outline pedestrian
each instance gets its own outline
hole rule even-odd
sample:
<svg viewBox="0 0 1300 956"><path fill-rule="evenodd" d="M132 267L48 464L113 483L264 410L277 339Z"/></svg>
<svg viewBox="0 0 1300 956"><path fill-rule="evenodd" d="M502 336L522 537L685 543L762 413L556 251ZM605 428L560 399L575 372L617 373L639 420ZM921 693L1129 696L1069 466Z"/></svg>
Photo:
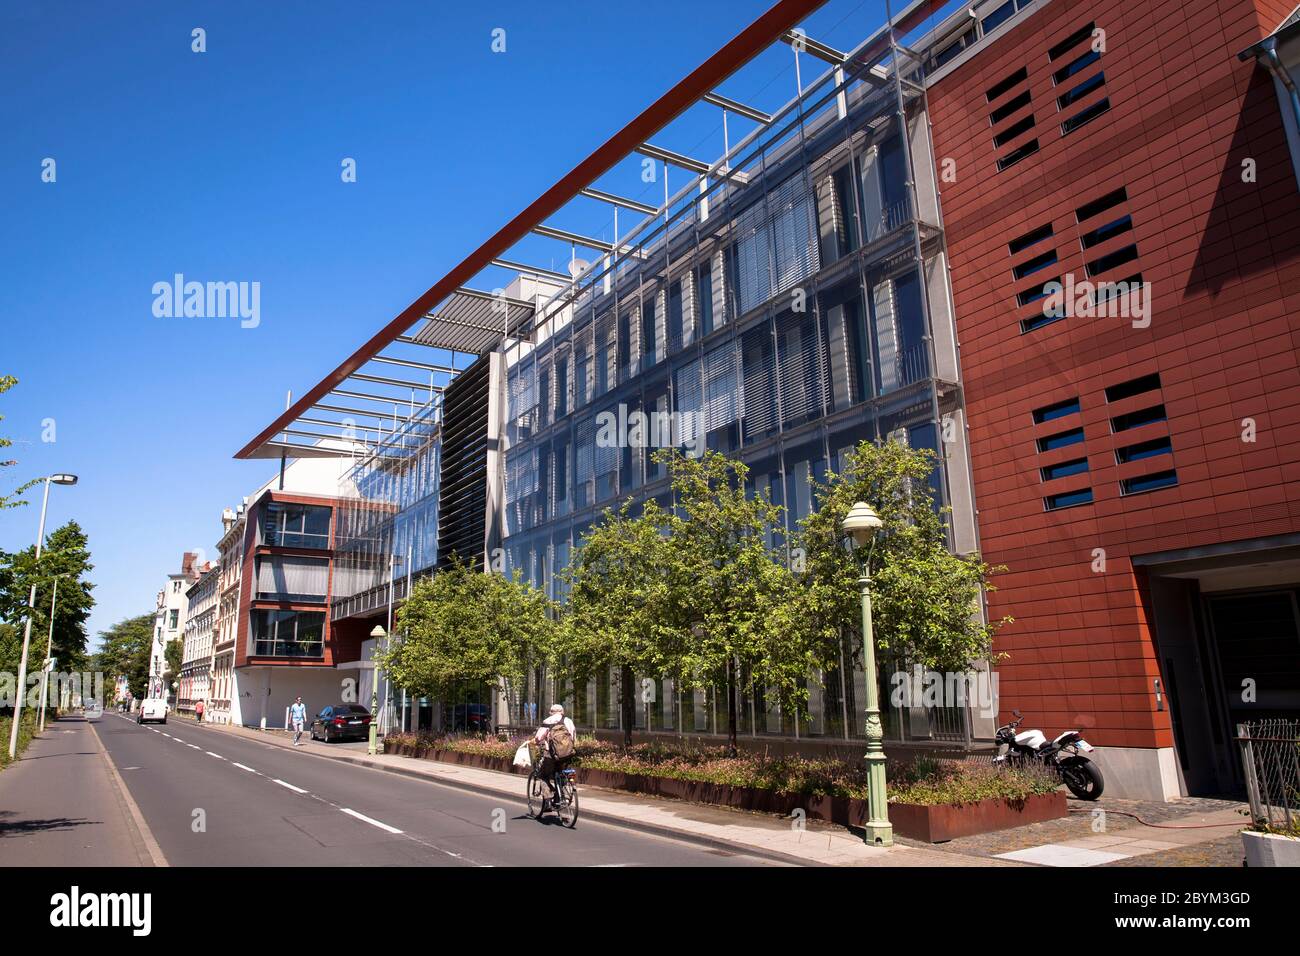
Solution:
<svg viewBox="0 0 1300 956"><path fill-rule="evenodd" d="M203 719L205 708L205 704L203 698L197 701L195 709L197 721L201 723Z"/></svg>
<svg viewBox="0 0 1300 956"><path fill-rule="evenodd" d="M294 734L293 746L300 746L300 738L304 729L306 713L306 709L301 697L299 696L289 710Z"/></svg>

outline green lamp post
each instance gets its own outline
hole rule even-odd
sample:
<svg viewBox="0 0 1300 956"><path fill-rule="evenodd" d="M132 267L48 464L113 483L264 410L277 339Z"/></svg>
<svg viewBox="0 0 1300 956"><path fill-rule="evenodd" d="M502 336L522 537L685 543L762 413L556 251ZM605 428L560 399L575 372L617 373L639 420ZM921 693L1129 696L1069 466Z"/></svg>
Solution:
<svg viewBox="0 0 1300 956"><path fill-rule="evenodd" d="M369 728L368 755L377 755L378 697L377 693L379 672L377 662L379 641L385 637L387 633L383 625L376 625L369 634L376 641L371 655L372 671L372 684L371 717Z"/></svg>
<svg viewBox="0 0 1300 956"><path fill-rule="evenodd" d="M862 627L864 646L864 669L866 689L866 725L869 802L868 820L865 825L866 843L886 847L893 845L892 824L888 820L886 777L886 761L883 744L883 726L880 717L878 683L875 659L870 588L870 560L877 531L884 525L881 519L866 502L857 502L845 517L843 527L859 557L861 571L859 580L862 608Z"/></svg>

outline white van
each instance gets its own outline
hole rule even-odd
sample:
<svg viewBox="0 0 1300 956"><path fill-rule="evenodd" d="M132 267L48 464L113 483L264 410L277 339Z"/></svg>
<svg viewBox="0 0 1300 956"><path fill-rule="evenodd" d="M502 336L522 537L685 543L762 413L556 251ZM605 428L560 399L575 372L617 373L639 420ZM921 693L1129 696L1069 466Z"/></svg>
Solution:
<svg viewBox="0 0 1300 956"><path fill-rule="evenodd" d="M165 698L147 698L141 701L137 716L137 723L142 724L148 721L155 721L163 724L167 722L168 705Z"/></svg>

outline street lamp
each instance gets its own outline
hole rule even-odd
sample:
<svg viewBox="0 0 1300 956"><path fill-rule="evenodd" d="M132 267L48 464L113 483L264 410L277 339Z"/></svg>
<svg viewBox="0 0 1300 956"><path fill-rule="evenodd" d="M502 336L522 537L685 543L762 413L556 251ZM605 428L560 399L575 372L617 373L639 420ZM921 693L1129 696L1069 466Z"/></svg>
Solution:
<svg viewBox="0 0 1300 956"><path fill-rule="evenodd" d="M53 592L51 606L49 630L47 640L47 651L42 669L42 678L40 698L39 727L39 732L43 733L45 724L45 713L48 700L48 682L50 666L49 662L52 652L52 635L54 627L54 617L56 608L58 580L63 577L71 576L69 572L53 575Z"/></svg>
<svg viewBox="0 0 1300 956"><path fill-rule="evenodd" d="M377 755L377 715L378 699L377 695L378 683L378 676L377 657L379 645L379 641L385 637L387 633L383 625L376 625L369 634L376 641L371 653L372 673L372 685L371 718L369 729L368 755Z"/></svg>
<svg viewBox="0 0 1300 956"><path fill-rule="evenodd" d="M843 521L843 528L850 538L853 547L860 555L860 573L859 582L861 594L864 650L864 669L866 689L866 723L869 813L865 828L867 842L884 847L891 846L893 842L892 826L888 818L886 782L886 761L883 745L883 729L879 712L878 683L875 659L870 590L870 561L877 531L883 526L883 521L867 503L859 501L851 509Z"/></svg>
<svg viewBox="0 0 1300 956"><path fill-rule="evenodd" d="M25 628L11 729L8 754L10 760L15 758L22 704L25 688L32 619L35 610L36 592L36 583L34 580L29 593L28 612ZM50 484L75 485L78 479L75 475L61 473L46 477L40 521L35 550L35 558L38 566L42 550Z"/></svg>

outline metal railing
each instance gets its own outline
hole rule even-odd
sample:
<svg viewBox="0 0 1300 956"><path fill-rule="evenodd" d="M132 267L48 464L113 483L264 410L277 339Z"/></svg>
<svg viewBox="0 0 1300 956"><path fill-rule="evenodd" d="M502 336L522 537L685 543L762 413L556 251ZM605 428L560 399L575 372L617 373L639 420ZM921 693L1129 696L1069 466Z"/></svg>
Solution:
<svg viewBox="0 0 1300 956"><path fill-rule="evenodd" d="M1300 827L1300 721L1275 718L1238 724L1238 741L1246 784L1251 816L1255 824L1275 829L1293 831Z"/></svg>

